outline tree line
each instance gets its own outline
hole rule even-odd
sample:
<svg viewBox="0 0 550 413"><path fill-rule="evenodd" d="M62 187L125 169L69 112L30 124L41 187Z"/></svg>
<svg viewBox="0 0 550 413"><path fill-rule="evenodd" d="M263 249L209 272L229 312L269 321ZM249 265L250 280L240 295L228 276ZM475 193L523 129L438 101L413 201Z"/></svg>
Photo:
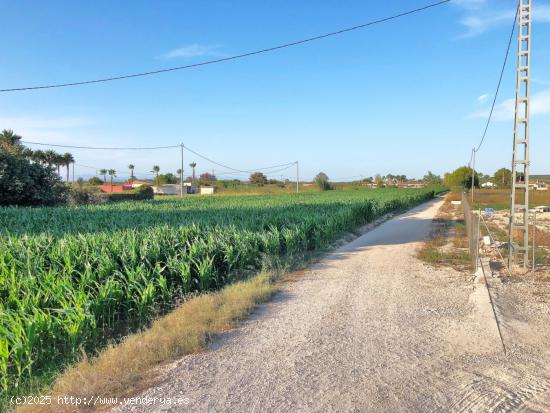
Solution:
<svg viewBox="0 0 550 413"><path fill-rule="evenodd" d="M511 187L512 179L512 170L505 168L500 168L492 175L486 175L480 172L475 171L470 167L466 166L462 166L444 175L443 183L450 188L459 189L470 189L474 184L474 187L479 187L484 184L491 183L492 187L506 189ZM516 182L520 182L523 181L523 174L517 172L516 177Z"/></svg>

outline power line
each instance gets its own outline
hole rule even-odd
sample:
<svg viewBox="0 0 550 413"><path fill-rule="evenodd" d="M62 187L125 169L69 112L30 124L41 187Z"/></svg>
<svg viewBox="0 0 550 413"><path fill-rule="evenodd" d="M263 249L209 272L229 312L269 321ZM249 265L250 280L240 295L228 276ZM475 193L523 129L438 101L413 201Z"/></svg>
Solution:
<svg viewBox="0 0 550 413"><path fill-rule="evenodd" d="M76 149L99 150L149 150L166 149L180 147L181 145L158 146L154 147L101 147L83 146L69 145L55 144L35 142L28 141L22 140L22 143L30 144L43 146L56 147Z"/></svg>
<svg viewBox="0 0 550 413"><path fill-rule="evenodd" d="M495 93L491 108L487 121L480 143L474 151L478 152L482 145L484 141L489 128L496 103L502 82L505 69L507 63L515 29L517 21L519 10L518 6L515 16L507 47L504 61L501 70L500 74L499 79Z"/></svg>
<svg viewBox="0 0 550 413"><path fill-rule="evenodd" d="M24 87L0 89L2 93L18 91L57 88L99 83L138 77L153 75L203 66L239 59L299 45L310 42L334 36L386 22L430 9L450 2L452 0L442 0L425 6L380 19L328 33L271 47L227 57L186 65L144 72L123 75L91 80Z"/></svg>
<svg viewBox="0 0 550 413"><path fill-rule="evenodd" d="M293 162L246 170L242 170L234 168L216 161L205 156L196 151L193 150L182 144L174 145L151 147L101 147L83 146L71 145L53 144L37 142L34 142L22 140L21 143L29 144L52 147L56 147L76 149L97 150L152 150L176 148L180 148L182 147L188 151L209 162L216 165L235 172L238 173L248 173L260 171L264 171L272 173L271 169L283 167L282 171L288 169L297 163ZM86 167L94 169L102 169L100 168L95 168L90 166L80 165ZM230 172L226 174L232 174Z"/></svg>
<svg viewBox="0 0 550 413"><path fill-rule="evenodd" d="M264 171L266 175L275 175L294 167L295 163L292 163L292 164L286 167L280 169ZM254 170L254 172L258 172L262 170Z"/></svg>
<svg viewBox="0 0 550 413"><path fill-rule="evenodd" d="M252 169L247 171L229 172L224 172L218 175L236 175L243 176L243 174L257 172L263 172L268 175L271 174L287 170L295 166L296 162L293 162L293 163L275 166L263 168ZM281 169L273 170L272 169L279 166L285 166Z"/></svg>
<svg viewBox="0 0 550 413"><path fill-rule="evenodd" d="M491 121L503 78L504 73L508 59L510 50L521 5L521 2L516 11L510 35L507 46L504 60L501 69L499 78L489 114L482 137L477 147L472 148L470 160L467 166L472 169L471 188L471 194L472 206L474 203L475 181L475 168L476 154L480 149L483 144L487 134Z"/></svg>
<svg viewBox="0 0 550 413"><path fill-rule="evenodd" d="M191 149L184 145L182 146L188 151L213 164L235 172L246 173L254 172L279 167L287 166L291 166L296 164L296 162L292 162L284 164L261 168L252 169L248 170L240 170L221 163L213 160Z"/></svg>

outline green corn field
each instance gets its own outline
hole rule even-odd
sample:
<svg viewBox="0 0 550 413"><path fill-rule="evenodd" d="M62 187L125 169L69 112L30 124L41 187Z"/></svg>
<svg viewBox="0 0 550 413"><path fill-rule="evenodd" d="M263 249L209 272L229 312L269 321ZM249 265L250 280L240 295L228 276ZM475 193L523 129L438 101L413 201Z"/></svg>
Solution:
<svg viewBox="0 0 550 413"><path fill-rule="evenodd" d="M53 365L63 365L75 360L84 351L92 354L112 339L144 327L155 317L167 311L188 294L218 288L262 267L262 257L285 256L308 253L325 247L347 231L352 230L388 212L406 209L434 196L433 190L380 189L279 195L193 197L78 207L38 208L0 208L0 388L4 391L24 384Z"/></svg>

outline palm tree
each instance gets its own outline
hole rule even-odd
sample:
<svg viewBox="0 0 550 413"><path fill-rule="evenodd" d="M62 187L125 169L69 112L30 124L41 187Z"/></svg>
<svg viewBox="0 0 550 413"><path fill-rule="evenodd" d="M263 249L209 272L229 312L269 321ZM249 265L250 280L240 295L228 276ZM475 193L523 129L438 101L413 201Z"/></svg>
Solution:
<svg viewBox="0 0 550 413"><path fill-rule="evenodd" d="M158 165L154 165L151 172L155 173L155 183L158 187L158 176L160 171L160 167Z"/></svg>
<svg viewBox="0 0 550 413"><path fill-rule="evenodd" d="M24 158L28 160L33 160L34 158L34 152L31 150L33 149L27 148L25 147L22 151L21 153Z"/></svg>
<svg viewBox="0 0 550 413"><path fill-rule="evenodd" d="M177 169L177 171L176 171L179 178L181 183L183 170L180 168L181 169Z"/></svg>
<svg viewBox="0 0 550 413"><path fill-rule="evenodd" d="M33 151L32 158L32 160L36 163L43 164L41 163L45 162L45 152L41 150L35 150L37 151Z"/></svg>
<svg viewBox="0 0 550 413"><path fill-rule="evenodd" d="M106 176L108 171L106 170L108 169L100 169L99 172L100 175L103 175L104 180L103 181L104 185L106 182Z"/></svg>
<svg viewBox="0 0 550 413"><path fill-rule="evenodd" d="M116 170L114 169L110 169L109 168L108 173L110 177L110 188L112 193L113 179L115 176L116 178Z"/></svg>
<svg viewBox="0 0 550 413"><path fill-rule="evenodd" d="M0 147L2 147L6 150L15 150L19 151L22 147L21 143L22 137L14 133L14 131L10 129L4 129L0 134Z"/></svg>
<svg viewBox="0 0 550 413"><path fill-rule="evenodd" d="M192 181L194 185L195 183L195 167L198 165L194 162L190 163L189 165L192 169Z"/></svg>
<svg viewBox="0 0 550 413"><path fill-rule="evenodd" d="M134 172L135 166L133 164L129 164L128 166L128 170L129 169L131 173L131 177L130 181L133 182L134 180Z"/></svg>
<svg viewBox="0 0 550 413"><path fill-rule="evenodd" d="M56 165L57 171L58 176L60 176L60 168L65 165L65 160L64 155L56 153L56 155L54 159L54 164Z"/></svg>
<svg viewBox="0 0 550 413"><path fill-rule="evenodd" d="M71 164L75 162L73 155L70 153L65 153L63 156L63 163L66 168L66 182L69 182L69 169Z"/></svg>
<svg viewBox="0 0 550 413"><path fill-rule="evenodd" d="M44 153L44 162L50 167L54 164L56 163L57 154L55 151L51 150L46 150Z"/></svg>

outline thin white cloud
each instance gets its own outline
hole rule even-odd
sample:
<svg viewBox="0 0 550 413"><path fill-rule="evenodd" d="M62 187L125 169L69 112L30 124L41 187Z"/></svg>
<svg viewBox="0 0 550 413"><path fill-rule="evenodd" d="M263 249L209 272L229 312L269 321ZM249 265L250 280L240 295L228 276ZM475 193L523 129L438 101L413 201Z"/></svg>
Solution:
<svg viewBox="0 0 550 413"><path fill-rule="evenodd" d="M535 116L550 113L550 88L532 95L531 98L530 115ZM515 111L515 98L505 100L496 106L493 115L493 119L496 121L508 121L514 119ZM472 113L469 117L476 118L486 118L489 114L489 110Z"/></svg>
<svg viewBox="0 0 550 413"><path fill-rule="evenodd" d="M480 96L477 99L478 104L482 104L486 102L489 97L489 95L488 94L484 94Z"/></svg>
<svg viewBox="0 0 550 413"><path fill-rule="evenodd" d="M507 11L486 15L470 15L460 20L460 24L465 28L465 32L458 37L460 38L466 38L478 36L506 22L512 22L514 15L514 11Z"/></svg>
<svg viewBox="0 0 550 413"><path fill-rule="evenodd" d="M210 45L193 44L174 49L160 56L163 59L188 58L203 56L222 56L222 54L219 50L221 46L219 45Z"/></svg>
<svg viewBox="0 0 550 413"><path fill-rule="evenodd" d="M465 30L458 38L466 38L475 37L502 25L511 23L514 17L515 9L501 10L495 10L499 5L497 1L483 0L455 0L453 3L466 11L468 13L458 21ZM546 23L550 22L550 4L543 4L537 3L533 5L533 21L539 23Z"/></svg>

